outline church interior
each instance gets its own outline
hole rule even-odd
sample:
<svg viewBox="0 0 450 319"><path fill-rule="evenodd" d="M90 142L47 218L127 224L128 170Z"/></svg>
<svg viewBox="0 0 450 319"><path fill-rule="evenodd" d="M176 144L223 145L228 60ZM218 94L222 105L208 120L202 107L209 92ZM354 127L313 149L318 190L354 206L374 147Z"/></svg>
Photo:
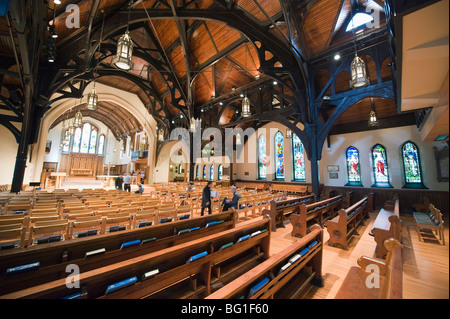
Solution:
<svg viewBox="0 0 450 319"><path fill-rule="evenodd" d="M0 166L0 299L161 299L184 300L255 299L449 299L449 0L0 0Z"/></svg>

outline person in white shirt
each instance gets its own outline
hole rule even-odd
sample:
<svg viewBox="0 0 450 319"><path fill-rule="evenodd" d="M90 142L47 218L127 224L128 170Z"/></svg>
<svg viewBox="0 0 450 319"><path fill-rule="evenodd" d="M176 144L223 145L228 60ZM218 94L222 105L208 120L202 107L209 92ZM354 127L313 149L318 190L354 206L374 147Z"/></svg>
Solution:
<svg viewBox="0 0 450 319"><path fill-rule="evenodd" d="M131 177L129 173L127 173L127 175L123 178L124 184L124 190L130 192L131 192Z"/></svg>

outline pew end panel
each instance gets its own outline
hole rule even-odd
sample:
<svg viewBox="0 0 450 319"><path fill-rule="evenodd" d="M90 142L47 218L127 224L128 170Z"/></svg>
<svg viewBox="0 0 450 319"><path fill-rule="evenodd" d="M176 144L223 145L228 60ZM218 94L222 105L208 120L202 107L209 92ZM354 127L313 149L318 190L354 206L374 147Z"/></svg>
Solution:
<svg viewBox="0 0 450 319"><path fill-rule="evenodd" d="M393 238L389 238L384 242L385 248L389 251L386 260L381 260L363 256L358 259L358 266L351 267L347 275L336 296L336 299L402 299L403 273L403 269L402 246L400 242Z"/></svg>

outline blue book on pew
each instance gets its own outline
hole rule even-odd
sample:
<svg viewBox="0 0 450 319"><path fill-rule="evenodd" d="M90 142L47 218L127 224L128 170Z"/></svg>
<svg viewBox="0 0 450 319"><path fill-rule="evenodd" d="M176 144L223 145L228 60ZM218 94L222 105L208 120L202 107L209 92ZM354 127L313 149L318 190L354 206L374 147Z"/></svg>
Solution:
<svg viewBox="0 0 450 319"><path fill-rule="evenodd" d="M214 221L206 224L205 228L215 225L220 224L224 222L224 220L219 220L221 221Z"/></svg>
<svg viewBox="0 0 450 319"><path fill-rule="evenodd" d="M178 217L178 220L185 220L190 218L190 214L186 214L183 216Z"/></svg>
<svg viewBox="0 0 450 319"><path fill-rule="evenodd" d="M303 249L300 253L301 256L303 256L308 253L309 249L310 248L307 248Z"/></svg>
<svg viewBox="0 0 450 319"><path fill-rule="evenodd" d="M120 249L123 249L139 245L141 244L141 241L139 240L133 240L135 241L131 241L123 243L122 244Z"/></svg>
<svg viewBox="0 0 450 319"><path fill-rule="evenodd" d="M9 268L6 271L6 275L9 275L21 273L26 271L30 271L36 269L38 269L40 265L40 262L36 262L32 263L15 267Z"/></svg>
<svg viewBox="0 0 450 319"><path fill-rule="evenodd" d="M261 281L250 289L248 297L249 298L253 297L256 293L268 283L269 283L269 278L266 277Z"/></svg>
<svg viewBox="0 0 450 319"><path fill-rule="evenodd" d="M201 228L199 227L194 227L196 228L191 228L190 231L193 231L198 230Z"/></svg>
<svg viewBox="0 0 450 319"><path fill-rule="evenodd" d="M80 292L67 296L60 298L62 299L80 299L82 297L82 293Z"/></svg>
<svg viewBox="0 0 450 319"><path fill-rule="evenodd" d="M315 241L311 243L308 247L310 249L315 246L318 242L319 241Z"/></svg>
<svg viewBox="0 0 450 319"><path fill-rule="evenodd" d="M189 263L190 263L203 257L207 255L208 254L207 251L205 251L203 252L198 254L191 257L187 260L186 264Z"/></svg>
<svg viewBox="0 0 450 319"><path fill-rule="evenodd" d="M119 282L113 284L108 286L106 290L105 295L107 295L111 293L127 287L132 285L136 283L137 281L137 277L135 276L130 278L129 278Z"/></svg>
<svg viewBox="0 0 450 319"><path fill-rule="evenodd" d="M247 236L243 236L238 239L236 243L239 243L248 239L252 236L250 235L245 235Z"/></svg>

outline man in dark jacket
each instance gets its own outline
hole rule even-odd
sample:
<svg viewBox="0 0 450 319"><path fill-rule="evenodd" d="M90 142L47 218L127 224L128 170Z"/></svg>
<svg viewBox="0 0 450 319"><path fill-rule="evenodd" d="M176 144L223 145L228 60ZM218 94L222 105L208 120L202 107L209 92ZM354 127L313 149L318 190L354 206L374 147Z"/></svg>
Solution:
<svg viewBox="0 0 450 319"><path fill-rule="evenodd" d="M120 176L116 178L115 183L115 188L118 190L122 191L123 189L123 182L124 182L121 174Z"/></svg>
<svg viewBox="0 0 450 319"><path fill-rule="evenodd" d="M203 190L202 195L202 201L201 216L204 216L204 209L208 207L209 213L210 216L212 213L211 187L212 187L213 183L212 181L208 181L207 184Z"/></svg>
<svg viewBox="0 0 450 319"><path fill-rule="evenodd" d="M232 208L238 209L238 204L239 200L242 196L236 191L236 187L232 185L231 189L232 195L233 193L233 197L231 200L227 198L224 199L223 204L223 210L224 212L229 210L229 208L234 207Z"/></svg>

